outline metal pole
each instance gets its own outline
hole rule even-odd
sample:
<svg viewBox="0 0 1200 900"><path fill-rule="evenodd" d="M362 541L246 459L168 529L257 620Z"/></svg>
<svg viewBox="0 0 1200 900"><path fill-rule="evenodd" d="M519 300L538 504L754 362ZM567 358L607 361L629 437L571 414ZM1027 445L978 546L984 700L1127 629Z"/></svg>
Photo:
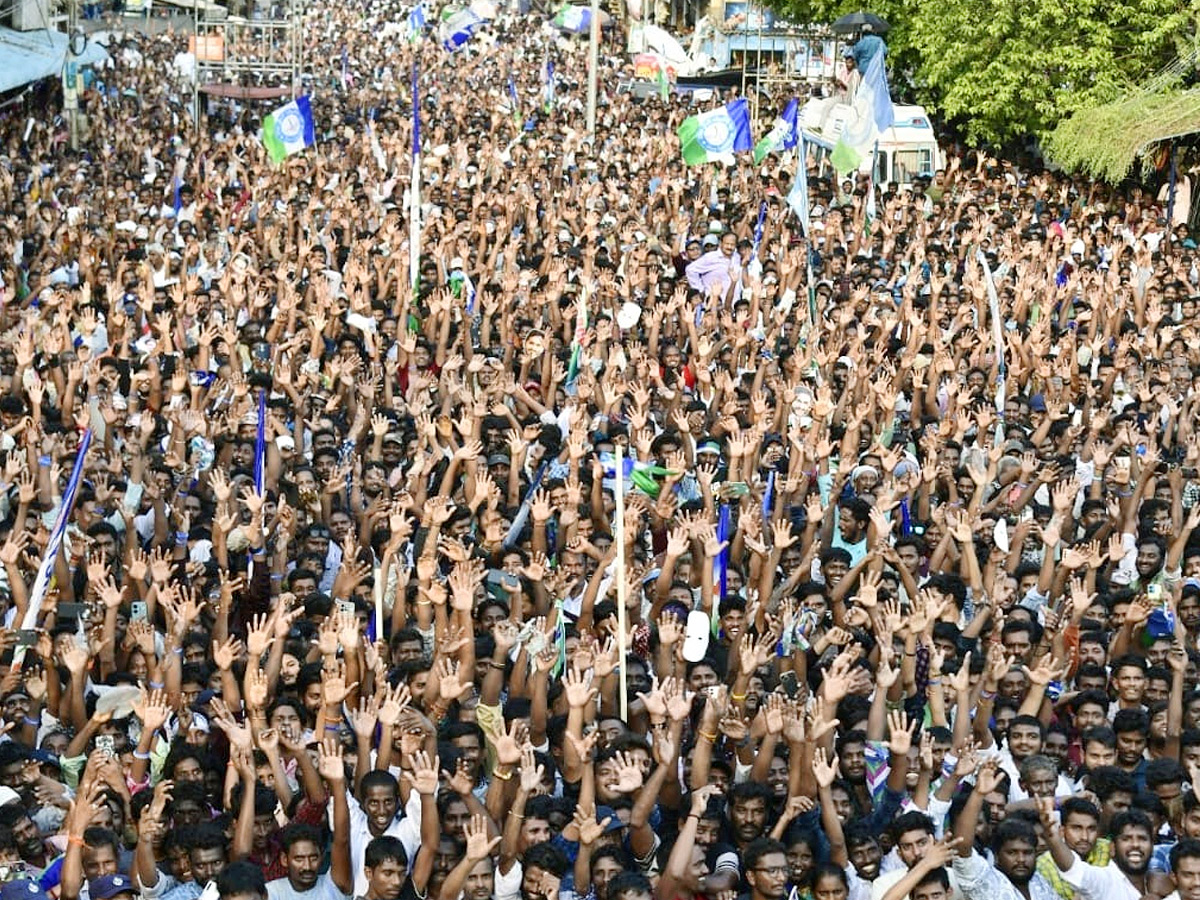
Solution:
<svg viewBox="0 0 1200 900"><path fill-rule="evenodd" d="M598 79L598 54L600 27L599 17L600 13L599 0L591 0L591 11L588 62L587 102L586 121L588 134L594 136L595 132Z"/></svg>
<svg viewBox="0 0 1200 900"><path fill-rule="evenodd" d="M627 622L626 601L627 591L625 565L626 537L625 533L624 498L624 454L622 446L618 443L615 447L615 468L616 540L617 544L616 567L618 617L618 647L620 670L619 695L620 713L622 721L628 721L628 694L626 664Z"/></svg>

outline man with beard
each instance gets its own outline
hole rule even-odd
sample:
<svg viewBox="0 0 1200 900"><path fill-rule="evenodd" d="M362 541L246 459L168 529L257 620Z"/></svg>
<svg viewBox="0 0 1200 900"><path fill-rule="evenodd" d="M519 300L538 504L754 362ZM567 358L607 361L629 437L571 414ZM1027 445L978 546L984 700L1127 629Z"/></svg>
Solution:
<svg viewBox="0 0 1200 900"><path fill-rule="evenodd" d="M957 854L953 861L953 869L963 896L969 900L1057 900L1053 887L1036 871L1037 836L1032 826L1022 819L1008 819L995 828L992 838L995 865L990 864L973 846L975 827L981 813L985 796L996 789L1000 776L996 759L983 763L976 777L976 786L964 804L955 823L955 835L958 839Z"/></svg>
<svg viewBox="0 0 1200 900"><path fill-rule="evenodd" d="M745 849L743 856L745 867L745 876L750 888L750 900L781 900L788 891L788 861L784 844L773 839L760 837L752 841Z"/></svg>
<svg viewBox="0 0 1200 900"><path fill-rule="evenodd" d="M1059 807L1063 838L1066 844L1082 859L1095 866L1106 866L1111 857L1111 842L1106 838L1101 838L1099 827L1101 815L1099 808L1090 801L1082 797L1072 797L1062 801ZM1038 870L1063 900L1073 900L1075 892L1065 883L1050 854L1047 850L1038 859Z"/></svg>
<svg viewBox="0 0 1200 900"><path fill-rule="evenodd" d="M285 827L281 833L282 857L287 869L287 876L267 882L268 900L339 900L350 891L353 881L350 875L348 845L343 822L339 830L335 826L331 869L325 876L320 873L323 843L320 831L311 825L293 824Z"/></svg>
<svg viewBox="0 0 1200 900"><path fill-rule="evenodd" d="M771 790L764 785L756 782L744 782L735 786L730 792L728 802L728 813L732 828L733 841L738 848L744 850L754 841L764 835L766 831L768 811L771 805Z"/></svg>
<svg viewBox="0 0 1200 900"><path fill-rule="evenodd" d="M1038 804L1045 830L1049 850L1066 883L1076 891L1079 900L1140 900L1147 892L1147 874L1153 846L1153 827L1148 817L1139 810L1130 810L1115 816L1112 822L1113 859L1104 867L1093 866L1083 861L1064 841L1051 798L1043 798Z"/></svg>

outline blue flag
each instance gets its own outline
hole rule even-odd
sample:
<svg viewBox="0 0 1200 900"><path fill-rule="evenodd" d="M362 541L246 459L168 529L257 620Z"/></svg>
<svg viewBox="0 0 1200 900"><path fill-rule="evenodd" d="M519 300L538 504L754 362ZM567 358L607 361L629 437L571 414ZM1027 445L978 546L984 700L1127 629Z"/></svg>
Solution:
<svg viewBox="0 0 1200 900"><path fill-rule="evenodd" d="M714 614L720 601L725 598L727 590L727 578L730 550L729 546L731 525L731 508L728 502L721 504L720 508L716 532L717 541L727 543L715 560L716 570L716 581L719 587L718 603L714 605Z"/></svg>
<svg viewBox="0 0 1200 900"><path fill-rule="evenodd" d="M254 464L254 483L256 492L261 496L265 491L265 436L266 414L266 402L265 391L259 390L258 416Z"/></svg>
<svg viewBox="0 0 1200 900"><path fill-rule="evenodd" d="M424 0L420 1L409 14L407 21L407 37L410 42L414 42L418 40L427 26L427 21L424 3Z"/></svg>
<svg viewBox="0 0 1200 900"><path fill-rule="evenodd" d="M414 57L412 70L412 153L414 160L418 157L420 147L419 88L418 64Z"/></svg>
<svg viewBox="0 0 1200 900"><path fill-rule="evenodd" d="M805 238L809 236L810 220L809 192L807 174L807 141L801 140L797 163L797 174L792 188L787 197L788 206L793 210L799 219Z"/></svg>

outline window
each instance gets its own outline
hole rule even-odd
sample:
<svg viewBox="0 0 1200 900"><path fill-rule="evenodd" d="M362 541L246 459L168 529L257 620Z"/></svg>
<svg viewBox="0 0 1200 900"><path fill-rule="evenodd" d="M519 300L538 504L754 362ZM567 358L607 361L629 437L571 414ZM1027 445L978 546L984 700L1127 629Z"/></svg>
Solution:
<svg viewBox="0 0 1200 900"><path fill-rule="evenodd" d="M894 152L894 168L891 179L901 183L910 183L916 176L932 176L934 169L934 157L932 148L916 148L918 149L901 150Z"/></svg>

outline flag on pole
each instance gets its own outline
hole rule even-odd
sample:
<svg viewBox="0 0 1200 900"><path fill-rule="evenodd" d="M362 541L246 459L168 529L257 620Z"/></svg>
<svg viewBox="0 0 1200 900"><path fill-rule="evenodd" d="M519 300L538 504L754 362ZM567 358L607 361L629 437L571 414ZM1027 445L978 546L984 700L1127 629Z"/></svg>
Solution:
<svg viewBox="0 0 1200 900"><path fill-rule="evenodd" d="M753 145L748 104L746 98L739 98L722 107L685 119L677 130L684 162L691 165L714 161L731 161L733 153L751 150Z"/></svg>
<svg viewBox="0 0 1200 900"><path fill-rule="evenodd" d="M482 17L468 7L453 14L442 23L441 30L442 44L448 52L455 52L470 40L476 28L485 21Z"/></svg>
<svg viewBox="0 0 1200 900"><path fill-rule="evenodd" d="M797 174L792 188L787 197L788 206L794 211L800 222L803 233L807 239L810 229L810 205L807 172L807 142L801 138L797 164Z"/></svg>
<svg viewBox="0 0 1200 900"><path fill-rule="evenodd" d="M420 0L410 12L407 19L407 39L411 44L419 40L423 34L428 24L425 7L424 0Z"/></svg>
<svg viewBox="0 0 1200 900"><path fill-rule="evenodd" d="M578 376L581 363L582 351L582 343L588 327L587 300L586 296L581 295L577 305L577 313L576 324L571 345L571 354L568 367L567 380L567 386L573 386Z"/></svg>
<svg viewBox="0 0 1200 900"><path fill-rule="evenodd" d="M555 602L555 624L553 638L557 653L555 662L550 673L550 678L558 678L565 669L566 659L566 626L563 602L560 596Z"/></svg>
<svg viewBox="0 0 1200 900"><path fill-rule="evenodd" d="M341 70L340 74L343 91L348 90L351 83L351 79L349 71L348 51L344 45L341 51Z"/></svg>
<svg viewBox="0 0 1200 900"><path fill-rule="evenodd" d="M64 534L72 513L82 476L86 457L94 434L90 428L84 432L79 444L71 476L62 495L61 504L33 584L27 609L19 627L23 630L31 630L35 627L50 580L54 573ZM25 655L26 647L18 647L14 649L12 667L19 668Z"/></svg>
<svg viewBox="0 0 1200 900"><path fill-rule="evenodd" d="M266 453L265 449L266 443L265 439L266 425L266 398L265 391L260 390L258 400L258 413L254 465L254 484L256 493L262 496L265 492L265 459Z"/></svg>
<svg viewBox="0 0 1200 900"><path fill-rule="evenodd" d="M664 102L668 99L670 92L670 83L666 71L665 65L660 61L656 76L659 89L660 100Z"/></svg>
<svg viewBox="0 0 1200 900"><path fill-rule="evenodd" d="M587 7L564 4L558 11L553 20L553 24L562 30L577 34L589 32L591 27L591 10Z"/></svg>
<svg viewBox="0 0 1200 900"><path fill-rule="evenodd" d="M419 285L420 229L420 148L419 73L417 60L414 55L412 70L412 155L410 197L410 242L409 251L410 273L410 285L415 303Z"/></svg>
<svg viewBox="0 0 1200 900"><path fill-rule="evenodd" d="M173 184L173 198L172 205L175 214L177 217L183 206L181 192L182 186L182 182L179 174L175 174Z"/></svg>
<svg viewBox="0 0 1200 900"><path fill-rule="evenodd" d="M544 69L544 91L545 99L544 106L547 113L554 109L556 98L555 69L553 60L547 59Z"/></svg>
<svg viewBox="0 0 1200 900"><path fill-rule="evenodd" d="M620 487L623 492L629 483L652 498L657 498L662 488L657 479L675 474L674 470L635 459L629 456L623 456ZM617 477L616 458L613 454L602 452L598 457L603 469L603 477L615 481Z"/></svg>
<svg viewBox="0 0 1200 900"><path fill-rule="evenodd" d="M763 200L760 205L753 236L753 242L752 259L757 258L764 232L765 220L767 208L767 201Z"/></svg>
<svg viewBox="0 0 1200 900"><path fill-rule="evenodd" d="M727 590L727 578L730 550L729 546L731 531L731 510L728 501L720 505L716 534L717 540L726 544L714 562L716 569L714 582L719 586L719 595L712 608L715 623L719 603L725 598Z"/></svg>
<svg viewBox="0 0 1200 900"><path fill-rule="evenodd" d="M510 72L508 78L507 87L511 102L512 108L512 116L515 123L520 125L522 120L519 103L519 98L514 75Z"/></svg>
<svg viewBox="0 0 1200 900"><path fill-rule="evenodd" d="M841 133L829 159L838 173L843 174L857 170L868 153L872 153L881 133L894 123L894 109L887 84L882 45L879 51L872 56L866 68L851 105L851 113L845 122Z"/></svg>
<svg viewBox="0 0 1200 900"><path fill-rule="evenodd" d="M775 122L771 130L754 146L754 159L756 164L760 163L768 154L794 148L799 141L798 120L798 99L792 98Z"/></svg>
<svg viewBox="0 0 1200 900"><path fill-rule="evenodd" d="M301 96L262 119L261 138L272 161L277 164L287 157L315 144L315 128L309 96Z"/></svg>

